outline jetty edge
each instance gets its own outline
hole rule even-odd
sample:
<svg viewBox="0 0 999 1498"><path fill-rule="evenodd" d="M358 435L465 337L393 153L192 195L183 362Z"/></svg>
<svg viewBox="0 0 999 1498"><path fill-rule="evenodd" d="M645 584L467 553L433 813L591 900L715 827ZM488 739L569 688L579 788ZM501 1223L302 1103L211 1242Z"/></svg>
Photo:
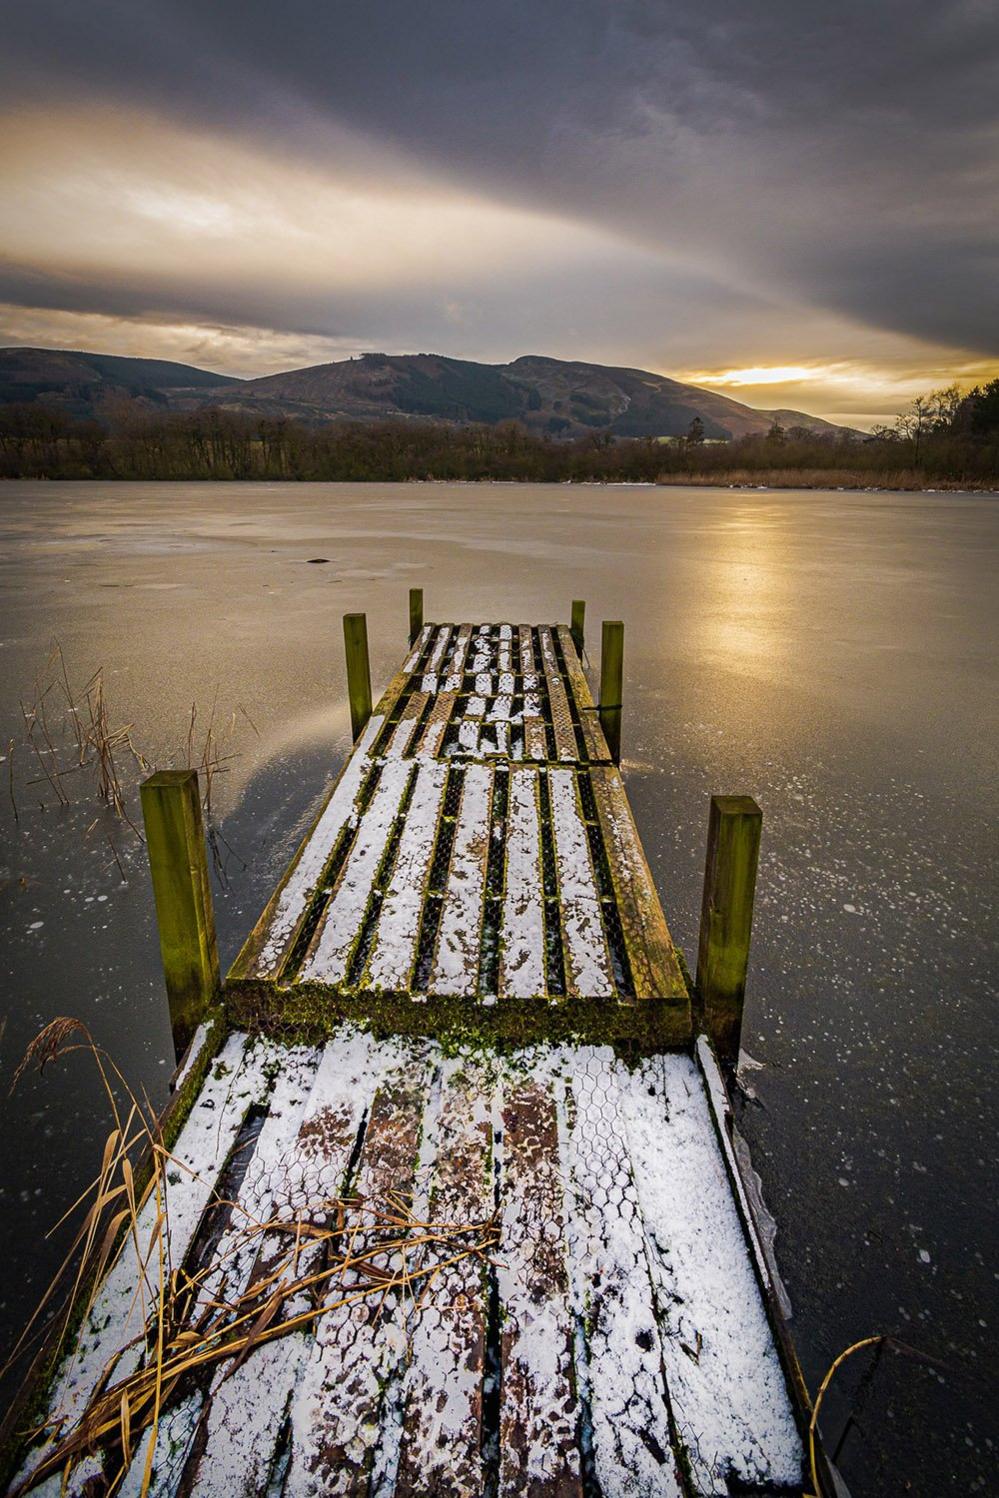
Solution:
<svg viewBox="0 0 999 1498"><path fill-rule="evenodd" d="M61 1356L39 1355L34 1401L46 1434L22 1451L8 1492L87 1493L226 1494L626 1495L801 1494L810 1404L781 1308L777 1273L739 1170L724 1069L737 1055L759 839L760 811L747 797L713 798L696 985L669 933L619 774L623 632L607 629L600 705L592 702L582 664L584 609L574 600L571 625L424 625L421 592L411 592L409 656L373 710L363 615L344 621L355 748L266 909L220 986L195 772L149 778L142 792L168 997L181 1061L164 1121L169 1263L225 1306L252 1302L255 1285L278 1285L259 1345L179 1380L153 1429L142 1422L56 1470L52 1454L107 1391L138 1406L142 1373L156 1367L157 1288L139 1249L155 1231L150 1198ZM434 1223L489 1229L490 1253L423 1243L419 1293L394 1281L373 1298L357 1266L331 1253L333 1213L363 1262L398 1262L400 1219L434 1237ZM300 1311L300 1240L337 1264L320 1307ZM30 1425L24 1405L7 1436ZM385 1202L403 1215L387 1232Z"/></svg>

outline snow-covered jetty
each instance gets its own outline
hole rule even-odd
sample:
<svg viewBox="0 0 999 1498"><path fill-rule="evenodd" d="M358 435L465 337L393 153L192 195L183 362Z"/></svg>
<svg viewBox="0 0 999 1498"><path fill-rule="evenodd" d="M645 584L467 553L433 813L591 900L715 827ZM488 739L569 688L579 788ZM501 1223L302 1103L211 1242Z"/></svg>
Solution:
<svg viewBox="0 0 999 1498"><path fill-rule="evenodd" d="M191 1369L158 1381L158 1414L44 1477L38 1491L140 1495L448 1495L452 1498L632 1498L637 1495L801 1494L806 1396L781 1317L776 1277L739 1169L722 1065L737 1046L759 828L758 810L744 798L715 798L696 985L672 943L619 774L621 659L619 627L605 627L601 706L595 708L582 670L583 609L574 605L573 626L423 625L421 595L413 594L410 654L373 712L361 616L346 620L355 752L220 990L196 793L183 775L153 776L144 798L168 991L178 1034L194 1030L167 1122L171 1158L164 1173L171 1273L186 1272L198 1292L171 1298L171 1316L190 1316ZM151 1195L50 1382L44 1438L20 1462L22 1487L104 1390L139 1401L135 1378L162 1353L161 1283L136 1264L162 1208ZM228 1358L217 1354L241 1308L256 1304L250 1342Z"/></svg>

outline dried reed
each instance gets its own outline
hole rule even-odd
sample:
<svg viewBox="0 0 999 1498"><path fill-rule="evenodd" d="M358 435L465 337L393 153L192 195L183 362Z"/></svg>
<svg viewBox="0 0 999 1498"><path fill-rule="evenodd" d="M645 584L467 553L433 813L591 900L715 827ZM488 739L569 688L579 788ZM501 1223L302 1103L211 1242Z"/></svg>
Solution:
<svg viewBox="0 0 999 1498"><path fill-rule="evenodd" d="M36 1036L15 1076L14 1085L31 1065L42 1068L77 1049L92 1052L111 1103L114 1122L96 1179L69 1211L84 1210L72 1251L28 1328L37 1323L63 1281L71 1282L58 1335L62 1346L72 1305L84 1282L90 1286L83 1311L88 1315L118 1243L135 1257L136 1297L144 1330L130 1345L132 1372L114 1381L117 1355L98 1380L83 1414L67 1429L57 1410L30 1438L38 1442L30 1472L10 1493L17 1498L57 1471L67 1477L83 1456L100 1449L112 1494L125 1478L145 1431L151 1430L140 1493L147 1493L161 1414L195 1388L239 1367L257 1347L313 1324L322 1316L362 1299L375 1298L374 1315L381 1315L391 1295L418 1306L443 1270L470 1256L485 1259L499 1242L497 1221L431 1223L414 1216L407 1198L391 1192L380 1202L349 1196L315 1199L287 1214L256 1221L240 1203L214 1194L209 1210L225 1214L224 1252L220 1240L204 1264L171 1262L166 1171L187 1170L166 1149L156 1121L128 1089L119 1071L78 1021L61 1017ZM149 1179L139 1191L134 1160L140 1150L149 1162ZM129 1104L116 1100L116 1084Z"/></svg>

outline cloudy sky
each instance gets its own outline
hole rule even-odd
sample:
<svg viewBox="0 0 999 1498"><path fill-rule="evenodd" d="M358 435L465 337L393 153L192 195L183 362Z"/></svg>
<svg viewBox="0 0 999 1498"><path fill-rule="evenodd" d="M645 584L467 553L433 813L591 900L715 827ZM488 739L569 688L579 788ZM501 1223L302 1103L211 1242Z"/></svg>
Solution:
<svg viewBox="0 0 999 1498"><path fill-rule="evenodd" d="M259 374L376 349L501 361L529 352L649 368L710 385L755 405L788 405L868 426L928 387L999 374L999 2L976 0L535 0L4 0L0 74L0 341L172 357L233 374Z"/></svg>

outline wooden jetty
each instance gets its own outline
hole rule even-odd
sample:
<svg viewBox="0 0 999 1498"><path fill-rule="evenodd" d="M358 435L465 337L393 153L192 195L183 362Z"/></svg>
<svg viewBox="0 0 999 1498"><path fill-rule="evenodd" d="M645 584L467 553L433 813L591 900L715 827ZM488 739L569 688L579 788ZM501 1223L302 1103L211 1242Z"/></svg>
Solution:
<svg viewBox="0 0 999 1498"><path fill-rule="evenodd" d="M412 595L409 656L373 711L362 616L345 620L355 751L220 991L195 776L170 772L146 782L144 803L167 984L177 1036L190 1041L163 1129L171 1153L130 1234L51 1375L42 1420L8 1491L177 1495L321 1495L571 1498L801 1493L807 1398L780 1314L775 1276L737 1165L721 1058L737 1048L760 815L745 798L716 798L712 811L698 984L691 983L667 927L620 778L621 631L605 625L601 705L593 704L583 671L583 606L574 603L572 626L422 624L422 595ZM123 1394L127 1413L69 1461L59 1447L102 1398L112 1412ZM197 1347L204 1361L180 1375L163 1352L163 1297L170 1294L170 1348ZM166 1197L168 1275L152 1275L148 1249L163 1215ZM227 1335L250 1305L253 1335L238 1354L218 1355ZM155 1430L138 1390L158 1387Z"/></svg>

